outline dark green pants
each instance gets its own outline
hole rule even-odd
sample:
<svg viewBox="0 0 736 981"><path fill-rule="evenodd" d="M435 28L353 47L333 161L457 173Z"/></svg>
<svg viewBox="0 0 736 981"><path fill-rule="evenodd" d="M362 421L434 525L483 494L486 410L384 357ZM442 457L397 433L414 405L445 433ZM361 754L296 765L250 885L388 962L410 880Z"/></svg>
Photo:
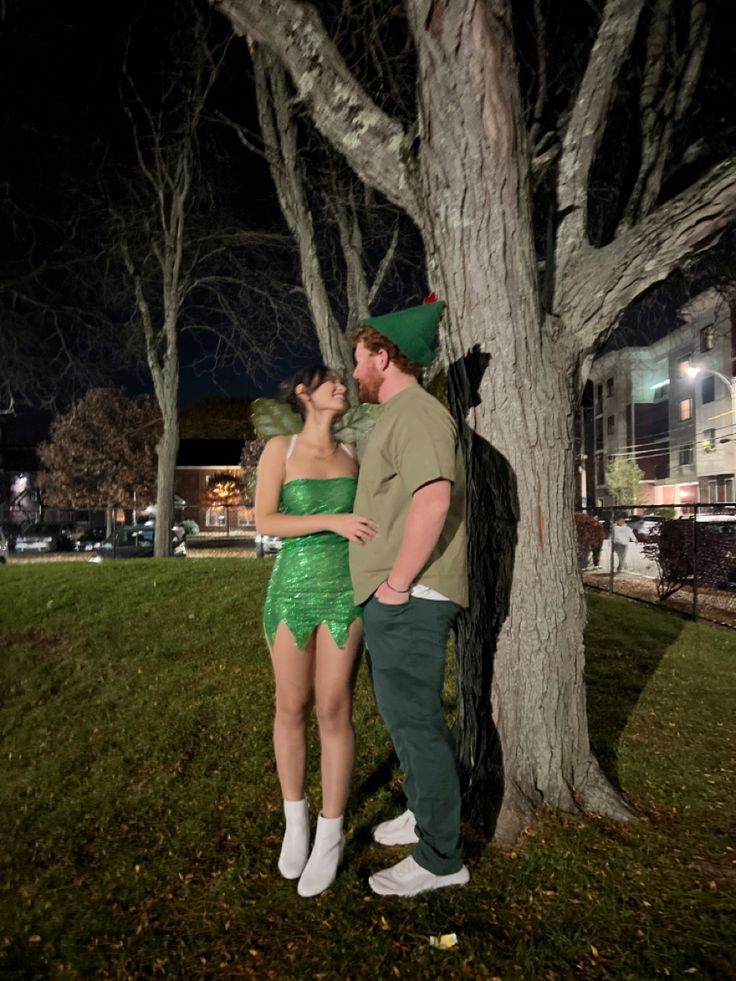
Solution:
<svg viewBox="0 0 736 981"><path fill-rule="evenodd" d="M409 807L415 815L419 841L413 855L418 864L435 874L442 875L457 872L463 865L460 843L460 792L453 743L442 709L441 696L444 678L446 645L450 629L459 609L453 602L428 600L411 597L407 603L395 606L380 603L373 596L365 606L364 621L366 644L376 702L390 733L405 777L404 787Z"/></svg>

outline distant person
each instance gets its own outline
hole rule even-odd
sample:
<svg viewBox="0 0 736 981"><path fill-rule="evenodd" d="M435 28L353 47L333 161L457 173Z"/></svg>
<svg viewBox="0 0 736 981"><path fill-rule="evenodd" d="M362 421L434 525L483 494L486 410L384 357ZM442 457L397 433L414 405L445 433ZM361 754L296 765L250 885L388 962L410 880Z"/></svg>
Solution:
<svg viewBox="0 0 736 981"><path fill-rule="evenodd" d="M613 527L613 550L617 560L617 566L614 572L619 573L625 570L625 562L628 545L630 543L636 543L637 539L633 531L626 523L626 518L622 516L617 518Z"/></svg>
<svg viewBox="0 0 736 981"><path fill-rule="evenodd" d="M361 546L376 536L376 522L352 513L357 483L358 465L354 446L336 441L332 425L349 407L345 385L334 371L318 365L301 373L281 388L283 397L304 420L302 432L294 436L274 436L267 442L259 463L255 507L257 532L285 539L271 575L263 618L275 676L276 700L273 739L286 825L278 866L285 879L299 879L298 891L301 896L315 896L329 887L337 873L344 847L343 818L353 766L354 738L352 723L353 688L363 632L361 608L354 603L348 560L348 541ZM308 806L304 795L308 720L315 705L321 744L322 804L311 854Z"/></svg>
<svg viewBox="0 0 736 981"><path fill-rule="evenodd" d="M592 516L594 522L591 526L591 532L590 530L591 540L592 566L596 569L600 568L600 558L602 546L606 536L604 527L597 516Z"/></svg>

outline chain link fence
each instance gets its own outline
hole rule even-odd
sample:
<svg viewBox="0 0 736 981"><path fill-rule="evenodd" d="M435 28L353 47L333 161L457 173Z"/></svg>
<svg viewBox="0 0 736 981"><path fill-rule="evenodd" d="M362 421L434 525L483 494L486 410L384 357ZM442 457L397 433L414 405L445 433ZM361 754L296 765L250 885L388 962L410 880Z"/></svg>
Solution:
<svg viewBox="0 0 736 981"><path fill-rule="evenodd" d="M641 507L623 506L591 509L575 514L578 564L585 586L621 595L730 627L736 627L736 503L715 505L695 504L670 506L646 510Z"/></svg>
<svg viewBox="0 0 736 981"><path fill-rule="evenodd" d="M736 503L675 505L647 510L639 506L618 506L588 509L575 515L578 566L585 586L628 597L730 627L736 627ZM208 540L230 539L234 546L238 540L251 547L254 534L253 509L239 504L187 505L175 506L175 524L183 527L188 544L206 546ZM78 549L85 534L90 541L104 533L107 515L104 507L81 511L46 509L39 517L42 522L64 526L71 532L71 541L61 540L53 550ZM115 524L131 522L133 516L117 508L112 518ZM145 512L134 515L137 523L146 522ZM9 534L11 549L15 543L15 528Z"/></svg>

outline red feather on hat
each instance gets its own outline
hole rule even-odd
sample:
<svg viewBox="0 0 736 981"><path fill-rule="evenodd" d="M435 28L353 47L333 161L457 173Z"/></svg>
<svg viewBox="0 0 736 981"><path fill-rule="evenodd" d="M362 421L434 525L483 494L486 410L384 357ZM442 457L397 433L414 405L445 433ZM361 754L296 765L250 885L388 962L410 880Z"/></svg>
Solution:
<svg viewBox="0 0 736 981"><path fill-rule="evenodd" d="M432 292L422 301L422 304L429 304L437 302L437 297L436 293Z"/></svg>

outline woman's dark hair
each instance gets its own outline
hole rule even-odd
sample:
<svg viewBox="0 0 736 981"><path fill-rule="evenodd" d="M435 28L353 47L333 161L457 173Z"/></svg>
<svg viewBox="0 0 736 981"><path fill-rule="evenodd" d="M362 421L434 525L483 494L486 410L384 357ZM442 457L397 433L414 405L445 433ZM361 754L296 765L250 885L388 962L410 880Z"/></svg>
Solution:
<svg viewBox="0 0 736 981"><path fill-rule="evenodd" d="M309 367L298 372L290 378L280 384L279 399L286 403L304 419L306 415L304 402L296 395L296 389L300 386L304 386L305 391L309 394L315 390L326 381L337 376L336 372L322 364Z"/></svg>

